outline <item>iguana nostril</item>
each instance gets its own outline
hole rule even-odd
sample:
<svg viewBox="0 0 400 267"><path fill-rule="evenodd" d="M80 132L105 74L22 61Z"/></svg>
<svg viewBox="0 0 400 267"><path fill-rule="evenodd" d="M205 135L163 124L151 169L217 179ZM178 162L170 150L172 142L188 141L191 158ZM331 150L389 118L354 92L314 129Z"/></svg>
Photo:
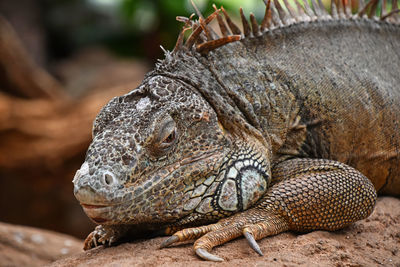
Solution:
<svg viewBox="0 0 400 267"><path fill-rule="evenodd" d="M115 183L116 179L114 175L110 173L105 173L103 176L103 180L105 184L109 185L113 185Z"/></svg>

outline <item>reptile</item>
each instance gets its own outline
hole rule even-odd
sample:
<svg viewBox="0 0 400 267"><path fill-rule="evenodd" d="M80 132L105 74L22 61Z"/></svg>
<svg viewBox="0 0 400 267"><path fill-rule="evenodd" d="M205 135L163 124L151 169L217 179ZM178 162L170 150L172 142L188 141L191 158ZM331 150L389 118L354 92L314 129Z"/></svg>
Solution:
<svg viewBox="0 0 400 267"><path fill-rule="evenodd" d="M224 260L211 252L212 248L243 235L258 254L263 255L256 241L286 231L306 232L316 230L335 231L369 216L373 210L378 194L400 196L400 34L398 1L332 1L329 10L319 1L289 3L267 0L264 19L259 23L252 14L247 18L240 8L242 27L238 27L222 6L206 18L198 11L198 19L177 17L184 25L173 51L165 51L165 59L159 61L138 87L127 94L113 98L99 113L93 124L93 137L84 162L74 177L74 194L88 216L98 225L85 241L84 250L101 245L111 245L119 242L134 232L149 231L171 236L160 245L166 247L181 241L194 240L193 250L201 258L213 261ZM219 32L208 25L213 19L218 23Z"/></svg>

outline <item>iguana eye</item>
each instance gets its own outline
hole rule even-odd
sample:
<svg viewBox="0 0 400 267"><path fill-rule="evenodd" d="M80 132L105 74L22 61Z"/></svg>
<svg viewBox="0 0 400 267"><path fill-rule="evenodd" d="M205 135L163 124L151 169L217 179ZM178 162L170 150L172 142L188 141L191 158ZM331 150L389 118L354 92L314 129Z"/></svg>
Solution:
<svg viewBox="0 0 400 267"><path fill-rule="evenodd" d="M174 128L170 134L163 140L161 144L165 146L169 146L170 145L175 141L176 137L176 129Z"/></svg>
<svg viewBox="0 0 400 267"><path fill-rule="evenodd" d="M172 119L170 119L159 128L158 133L156 136L155 142L153 146L153 151L158 155L162 155L170 149L176 142L178 135L177 129L175 123Z"/></svg>

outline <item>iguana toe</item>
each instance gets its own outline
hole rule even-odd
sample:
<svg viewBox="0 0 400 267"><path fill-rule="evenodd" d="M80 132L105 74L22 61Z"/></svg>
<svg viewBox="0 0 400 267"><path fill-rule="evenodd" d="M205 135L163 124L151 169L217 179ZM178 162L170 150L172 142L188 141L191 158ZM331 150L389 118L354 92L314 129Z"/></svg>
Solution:
<svg viewBox="0 0 400 267"><path fill-rule="evenodd" d="M177 242L197 239L194 244L194 249L197 255L202 258L207 260L214 261L223 261L223 259L217 256L210 253L211 249L216 246L223 244L241 235L242 234L240 224L230 220L232 218L228 218L229 220L226 219L214 224L191 228L184 229L175 233L161 244L159 248L163 248ZM171 230L167 230L168 233Z"/></svg>
<svg viewBox="0 0 400 267"><path fill-rule="evenodd" d="M167 239L161 243L160 248L160 249L163 248L167 247L172 244L180 241L178 236L174 235L172 236L171 236Z"/></svg>
<svg viewBox="0 0 400 267"><path fill-rule="evenodd" d="M263 256L263 254L253 235L253 234L244 230L243 233L243 234L246 238L251 248L261 256Z"/></svg>
<svg viewBox="0 0 400 267"><path fill-rule="evenodd" d="M85 251L90 249L96 247L97 245L96 241L94 237L94 231L90 233L87 237L84 242L84 246L83 248Z"/></svg>
<svg viewBox="0 0 400 267"><path fill-rule="evenodd" d="M224 261L223 259L215 255L210 253L206 250L202 248L199 248L195 250L196 254L203 259L211 261L219 262Z"/></svg>
<svg viewBox="0 0 400 267"><path fill-rule="evenodd" d="M176 232L170 237L163 242L160 246L160 248L164 248L170 246L171 244L183 241L193 240L202 236L211 231L216 230L222 227L223 226L219 223L215 223L217 224L204 225L204 226L189 228L184 229ZM166 234L170 234L174 232L175 227L169 227L165 232Z"/></svg>
<svg viewBox="0 0 400 267"><path fill-rule="evenodd" d="M204 235L195 241L194 245L194 249L197 255L204 259L214 261L222 261L222 259L208 252L214 247L225 243L238 237L242 235L241 226L233 220L231 225L225 226L219 229L210 232Z"/></svg>

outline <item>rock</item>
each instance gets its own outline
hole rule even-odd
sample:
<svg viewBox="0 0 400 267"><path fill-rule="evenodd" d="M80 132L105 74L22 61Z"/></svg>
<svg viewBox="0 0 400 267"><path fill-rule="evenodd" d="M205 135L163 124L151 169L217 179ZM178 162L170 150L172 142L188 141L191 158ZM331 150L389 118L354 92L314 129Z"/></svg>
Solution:
<svg viewBox="0 0 400 267"><path fill-rule="evenodd" d="M22 226L17 226L4 223L0 223L0 266L42 266L61 258L75 254L82 251L82 241L71 236L66 235L45 230Z"/></svg>
<svg viewBox="0 0 400 267"><path fill-rule="evenodd" d="M54 267L73 266L98 266L102 265L113 266L208 266L334 266L400 266L400 199L388 197L383 197L378 200L375 210L369 218L358 222L345 229L334 232L316 231L305 234L285 233L272 237L263 239L258 242L265 256L260 257L248 246L245 238L240 238L216 248L212 251L226 260L222 263L212 263L201 260L194 254L191 243L181 244L165 249L157 249L165 237L161 237L148 240L138 240L113 247L106 248L100 247L59 260L50 265Z"/></svg>

